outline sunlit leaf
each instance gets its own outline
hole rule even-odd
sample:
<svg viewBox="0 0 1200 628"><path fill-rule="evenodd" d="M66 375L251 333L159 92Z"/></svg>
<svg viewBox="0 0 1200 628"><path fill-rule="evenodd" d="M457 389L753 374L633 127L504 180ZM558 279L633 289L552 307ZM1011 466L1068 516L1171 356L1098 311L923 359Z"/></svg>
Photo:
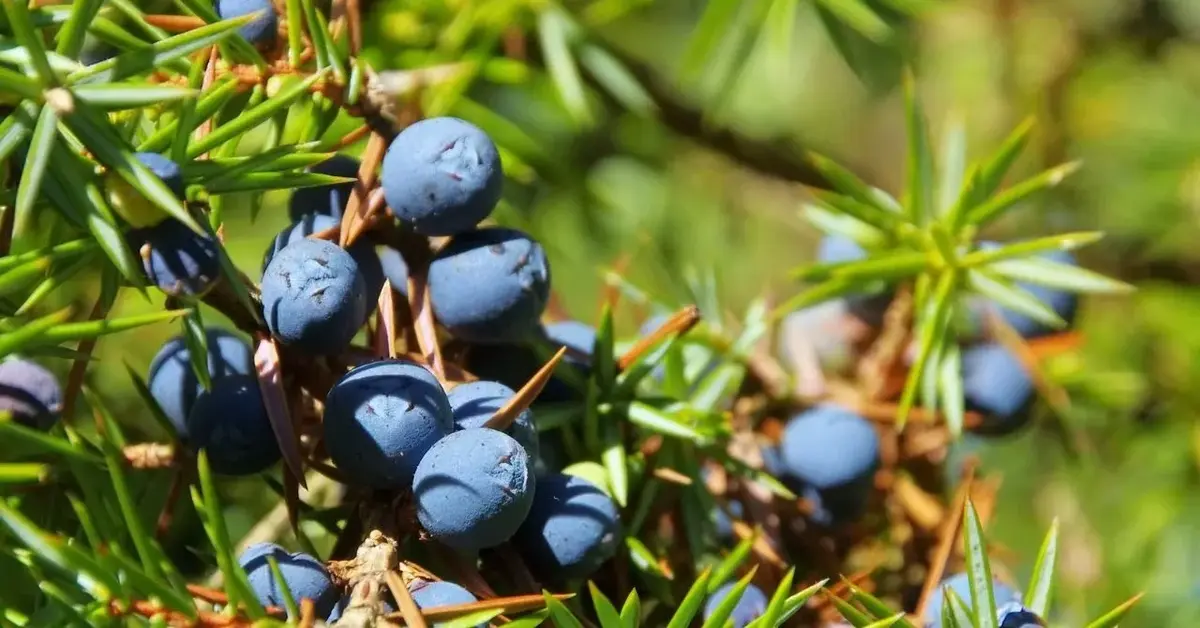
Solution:
<svg viewBox="0 0 1200 628"><path fill-rule="evenodd" d="M993 578L981 521L971 500L967 498L963 523L963 545L966 562L966 572L969 579L974 615L974 625L980 628L997 628L996 605L993 589Z"/></svg>
<svg viewBox="0 0 1200 628"><path fill-rule="evenodd" d="M1039 616L1045 616L1049 611L1049 606L1053 589L1054 572L1057 558L1058 546L1059 520L1055 518L1052 522L1039 551L1032 573L1024 600L1025 606Z"/></svg>
<svg viewBox="0 0 1200 628"><path fill-rule="evenodd" d="M154 43L141 49L126 51L113 58L97 63L72 74L67 78L70 83L110 83L137 75L163 65L169 60L181 58L215 43L231 35L239 28L252 20L254 15L246 15L207 25Z"/></svg>

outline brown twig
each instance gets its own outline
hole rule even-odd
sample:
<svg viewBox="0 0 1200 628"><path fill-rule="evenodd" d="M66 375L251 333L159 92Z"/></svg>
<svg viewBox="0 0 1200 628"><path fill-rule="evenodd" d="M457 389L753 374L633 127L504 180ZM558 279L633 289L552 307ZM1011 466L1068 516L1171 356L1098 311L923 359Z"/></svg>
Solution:
<svg viewBox="0 0 1200 628"><path fill-rule="evenodd" d="M963 480L956 492L951 508L941 530L938 543L929 566L918 603L914 613L918 616L923 616L930 598L937 589L941 581L958 536L966 505L974 480L977 461L969 460L965 466Z"/></svg>
<svg viewBox="0 0 1200 628"><path fill-rule="evenodd" d="M348 24L349 36L349 47L351 56L357 57L361 51L362 45L361 11L359 0L346 0L346 12Z"/></svg>
<svg viewBox="0 0 1200 628"><path fill-rule="evenodd" d="M672 334L685 334L695 326L700 320L700 312L697 306L689 305L674 314L656 330L640 339L618 359L618 369L623 370L630 366L652 348Z"/></svg>
<svg viewBox="0 0 1200 628"><path fill-rule="evenodd" d="M438 341L432 308L430 303L426 273L427 267L411 268L408 283L409 299L417 342L425 362L439 379L445 381L447 372L442 358L440 345Z"/></svg>
<svg viewBox="0 0 1200 628"><path fill-rule="evenodd" d="M385 576L387 585L398 607L399 612L407 626L414 628L427 628L428 624L417 605L399 573L390 570Z"/></svg>
<svg viewBox="0 0 1200 628"><path fill-rule="evenodd" d="M255 370L260 392L285 464L300 486L307 489L300 440L288 408L282 373L282 366L278 346L273 338L264 335L259 338L255 354Z"/></svg>
<svg viewBox="0 0 1200 628"><path fill-rule="evenodd" d="M500 609L504 609L511 614L519 613L544 607L545 600L541 594L536 595L525 595L496 598L469 603L433 607L422 610L425 620L446 620L479 611ZM551 596L560 601L564 601L573 598L575 594L555 594ZM386 616L390 619L403 619L403 613L397 611Z"/></svg>
<svg viewBox="0 0 1200 628"><path fill-rule="evenodd" d="M396 310L393 288L390 279L385 281L378 299L377 334L379 341L378 351L385 351L384 356L394 360L399 354L397 343Z"/></svg>
<svg viewBox="0 0 1200 628"><path fill-rule="evenodd" d="M370 202L370 195L376 184L378 169L388 145L388 140L377 133L373 133L363 154L353 192L349 199L342 219L340 243L343 248L352 245L363 232Z"/></svg>
<svg viewBox="0 0 1200 628"><path fill-rule="evenodd" d="M214 45L209 47L209 57L202 81L202 90L208 90L215 80L218 61L220 60L218 47ZM211 132L215 118L210 118L203 121L196 129L194 133L194 139L197 141L201 140ZM198 157L198 159L208 159L208 153L206 152Z"/></svg>
<svg viewBox="0 0 1200 628"><path fill-rule="evenodd" d="M484 426L496 430L503 431L507 429L517 417L533 403L553 374L555 368L565 355L568 348L562 346L556 353L522 388L488 419Z"/></svg>
<svg viewBox="0 0 1200 628"><path fill-rule="evenodd" d="M189 461L187 465L177 469L174 475L161 511L155 525L155 538L161 541L170 529L175 509L184 488L190 484L195 467Z"/></svg>
<svg viewBox="0 0 1200 628"><path fill-rule="evenodd" d="M62 410L61 415L68 418L73 416L74 408L83 385L87 367L98 341L99 337L83 339L78 344L76 349L79 354L73 362L67 377ZM94 305L88 320L101 320L107 317L110 304L106 303L102 294Z"/></svg>
<svg viewBox="0 0 1200 628"><path fill-rule="evenodd" d="M831 189L832 185L811 163L800 142L793 138L780 138L764 140L750 138L715 122L700 108L691 103L675 86L647 63L598 38L593 38L593 42L604 47L632 76L653 103L657 111L657 119L670 130L759 173L780 179L824 189ZM546 66L545 60L536 38L527 39L530 61ZM584 67L584 79L602 95L610 92Z"/></svg>
<svg viewBox="0 0 1200 628"><path fill-rule="evenodd" d="M340 151L356 143L366 137L371 133L371 126L364 124L351 131L331 145L329 150Z"/></svg>
<svg viewBox="0 0 1200 628"><path fill-rule="evenodd" d="M142 17L150 25L161 29L170 33L183 33L203 27L207 24L202 18L195 16L160 14L147 14Z"/></svg>
<svg viewBox="0 0 1200 628"><path fill-rule="evenodd" d="M141 470L171 468L175 463L175 446L171 444L149 442L151 443L139 443L126 446L121 450L126 463L132 468Z"/></svg>

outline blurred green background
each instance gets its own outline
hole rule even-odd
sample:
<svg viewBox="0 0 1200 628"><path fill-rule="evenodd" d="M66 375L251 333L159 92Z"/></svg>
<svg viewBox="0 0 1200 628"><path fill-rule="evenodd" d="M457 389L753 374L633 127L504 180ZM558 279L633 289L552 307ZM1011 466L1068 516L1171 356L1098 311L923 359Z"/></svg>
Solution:
<svg viewBox="0 0 1200 628"><path fill-rule="evenodd" d="M904 173L904 130L898 78L905 59L914 68L935 137L957 116L967 127L971 157L985 154L1027 115L1038 118L1032 143L1012 177L1026 176L1062 161L1082 159L1083 171L995 226L986 237L1006 239L1099 228L1109 237L1079 255L1084 265L1136 283L1133 296L1086 300L1080 319L1084 346L1047 366L1071 394L1072 405L1061 414L1084 447L1072 452L1046 421L984 451L985 468L1005 477L992 536L1012 552L1008 565L1027 575L1042 535L1054 516L1062 521L1057 605L1061 625L1077 625L1143 589L1150 592L1126 626L1200 625L1200 476L1198 472L1200 383L1200 224L1200 3L1195 0L960 0L872 2L895 28L893 38L878 44L850 37L851 56L842 55L811 2L745 2L728 28L747 30L741 45L725 45L697 72L683 73L681 64L706 3L700 0L565 2L588 36L574 41L599 42L667 86L675 102L701 119L660 121L660 115L639 113L646 94L633 91L626 102L586 92L587 117L544 69L537 52L481 63L476 81L432 89L420 99L426 113L454 113L482 124L501 144L511 181L497 220L532 231L548 249L556 288L573 317L595 323L606 270L624 253L632 256L627 276L668 304L684 303L687 272L714 272L724 307L739 314L755 296L788 297L797 291L785 271L812 258L818 233L801 218L804 187L768 172L807 147L838 159L881 188L898 192ZM402 69L467 58L522 29L529 34L505 43L535 49L546 46L546 3L505 0L363 0L368 55L377 69ZM253 225L245 202L226 204L226 241L242 269L255 279L268 238L286 224L286 194L271 194ZM112 392L127 384L121 361L143 372L157 348L177 327L157 326L99 342L98 388ZM232 534L238 538L272 505L253 481L228 486ZM721 132L770 150L752 159L710 146ZM135 297L121 301L117 315L160 306ZM111 400L130 418L143 412L135 398ZM912 19L888 7L919 5L926 9ZM625 311L619 332L630 336L638 321Z"/></svg>

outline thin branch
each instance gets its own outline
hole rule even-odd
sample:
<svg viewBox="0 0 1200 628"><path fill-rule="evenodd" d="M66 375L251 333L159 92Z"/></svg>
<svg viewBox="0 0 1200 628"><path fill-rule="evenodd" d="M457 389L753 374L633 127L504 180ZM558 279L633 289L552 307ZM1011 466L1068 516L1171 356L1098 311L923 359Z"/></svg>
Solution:
<svg viewBox="0 0 1200 628"><path fill-rule="evenodd" d="M733 129L711 120L702 109L689 100L674 84L649 65L610 43L594 37L590 43L602 46L634 77L658 110L658 119L671 130L758 173L784 180L822 189L832 189L830 182L807 161L804 147L794 138L757 139L748 137ZM527 38L527 53L531 64L546 66L536 38ZM585 67L581 67L585 80L601 94L608 93Z"/></svg>

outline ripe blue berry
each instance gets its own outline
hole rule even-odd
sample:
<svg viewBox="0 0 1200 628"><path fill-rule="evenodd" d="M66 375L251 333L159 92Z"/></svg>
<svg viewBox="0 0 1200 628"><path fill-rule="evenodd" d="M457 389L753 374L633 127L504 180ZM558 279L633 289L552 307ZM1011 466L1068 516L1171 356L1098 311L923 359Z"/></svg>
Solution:
<svg viewBox="0 0 1200 628"><path fill-rule="evenodd" d="M469 231L489 215L500 199L503 181L503 173L498 152L493 142L482 130L463 120L451 117L440 117L423 120L408 127L393 140L383 160L381 183L388 204L398 218L412 225L417 232L429 236L449 236Z"/></svg>
<svg viewBox="0 0 1200 628"><path fill-rule="evenodd" d="M1074 322L1077 310L1078 297L1072 292L1019 281L1015 286L1026 291L1048 306L1061 318L1069 324ZM1005 322L1026 339L1054 333L1058 330L1029 317L1000 306L999 311ZM1061 264L1076 265L1077 261L1072 254L1066 251L1056 250L1039 255L1041 259ZM979 248L983 250L992 250L1000 248L1001 244L993 242L981 242ZM976 311L975 316L981 316L982 312ZM987 305L996 306L992 302Z"/></svg>
<svg viewBox="0 0 1200 628"><path fill-rule="evenodd" d="M214 8L221 19L229 19L263 11L259 16L238 30L239 34L252 44L270 44L276 39L278 28L278 18L271 0L216 0Z"/></svg>
<svg viewBox="0 0 1200 628"><path fill-rule="evenodd" d="M983 415L983 423L974 430L980 434L1001 435L1011 433L1028 423L1030 416L1029 409L1035 397L1035 391L1032 379L1016 356L1000 344L983 344L970 347L962 355L964 401L967 407Z"/></svg>
<svg viewBox="0 0 1200 628"><path fill-rule="evenodd" d="M619 541L619 514L612 499L592 483L579 477L560 474L550 474L540 478L529 514L513 539L534 575L542 579L555 581L587 577L614 555Z"/></svg>
<svg viewBox="0 0 1200 628"><path fill-rule="evenodd" d="M496 343L521 341L531 338L538 329L538 322L549 298L550 273L545 254L540 244L525 234L515 230L502 228L485 228L461 234L451 239L438 253L430 266L428 278L431 302L436 318L456 336L469 342Z"/></svg>
<svg viewBox="0 0 1200 628"><path fill-rule="evenodd" d="M573 369L578 375L580 380L586 381L590 374L591 362L596 336L596 329L580 321L556 321L543 326L543 332L551 354L564 346L568 348L568 352L563 358L556 370ZM548 382L539 396L539 400L549 402L561 402L581 400L585 392L574 387L567 380L555 375Z"/></svg>
<svg viewBox="0 0 1200 628"><path fill-rule="evenodd" d="M515 440L501 432L484 427L455 432L437 442L420 462L413 480L413 492L417 505L418 519L431 536L454 548L465 551L474 551L499 545L509 540L525 520L533 501L535 482L528 454Z"/></svg>
<svg viewBox="0 0 1200 628"><path fill-rule="evenodd" d="M219 245L214 238L198 234L178 220L168 218L153 226L133 231L131 236L142 243L140 247L144 271L149 281L171 296L201 296L209 290L220 277Z"/></svg>
<svg viewBox="0 0 1200 628"><path fill-rule="evenodd" d="M315 214L340 219L354 189L354 182L295 189L289 201L289 216L293 222L297 222L306 216ZM356 178L360 165L360 161L347 155L335 154L334 156L309 168L310 172L334 176Z"/></svg>
<svg viewBox="0 0 1200 628"><path fill-rule="evenodd" d="M408 265L399 251L389 246L382 246L377 249L377 253L384 277L390 282L393 289L406 297L408 293Z"/></svg>
<svg viewBox="0 0 1200 628"><path fill-rule="evenodd" d="M867 251L859 244L855 240L839 234L830 234L823 236L818 245L817 262L824 264L842 263L861 260L867 257Z"/></svg>
<svg viewBox="0 0 1200 628"><path fill-rule="evenodd" d="M324 565L313 556L303 553L289 553L283 548L272 543L258 543L247 548L239 558L239 563L247 575L253 592L261 604L285 608L283 592L276 583L267 560L268 555L276 560L283 579L297 604L304 598L313 600L317 616L321 618L327 617L338 599L338 591Z"/></svg>
<svg viewBox="0 0 1200 628"><path fill-rule="evenodd" d="M965 603L970 608L973 604L971 594L969 576L965 573L958 573L945 578L930 597L924 613L924 618L930 628L940 628L942 611L945 596L944 589L949 588L955 592ZM998 608L1012 602L1020 603L1020 594L1006 584L993 580L993 596Z"/></svg>
<svg viewBox="0 0 1200 628"><path fill-rule="evenodd" d="M539 338L523 343L490 343L474 344L470 346L465 357L465 364L468 371L483 379L497 381L516 391L524 386L529 380L561 346L567 346L584 356L579 356L569 351L557 369L573 368L583 378L587 379L590 369L590 361L595 335L594 329L582 323L568 321L545 325L540 331ZM571 385L562 377L554 376L547 383L538 397L537 402L564 402L582 399L582 392ZM538 346L545 351L537 351Z"/></svg>
<svg viewBox="0 0 1200 628"><path fill-rule="evenodd" d="M819 502L823 516L817 519L850 519L857 516L868 494L879 454L879 438L871 423L851 412L831 405L820 405L794 416L786 425L781 445L782 458L787 475L811 489L810 499Z"/></svg>
<svg viewBox="0 0 1200 628"><path fill-rule="evenodd" d="M51 372L34 362L17 358L10 358L0 363L0 411L9 411L12 419L23 426L44 431L49 430L58 418L62 408L62 391L57 379Z"/></svg>
<svg viewBox="0 0 1200 628"><path fill-rule="evenodd" d="M358 485L381 489L409 488L420 460L436 442L454 430L451 408L442 386L430 371L418 364L400 360L384 360L361 365L343 376L332 388L326 397L324 417L325 446L330 456L340 469Z"/></svg>
<svg viewBox="0 0 1200 628"><path fill-rule="evenodd" d="M267 469L280 459L281 455L261 394L256 377L251 375L231 375L214 381L211 390L202 392L196 400L188 419L188 431L195 446L207 450L212 471L224 475L250 475Z"/></svg>
<svg viewBox="0 0 1200 628"><path fill-rule="evenodd" d="M326 215L310 214L304 216L278 233L265 253L262 265L264 272L272 259L280 250L293 243L336 226L340 223L339 219ZM384 283L384 274L379 257L375 253L374 247L365 239L359 239L346 250L354 260L363 279L366 290L367 308L368 314Z"/></svg>
<svg viewBox="0 0 1200 628"><path fill-rule="evenodd" d="M367 300L364 280L353 257L335 244L326 241L304 238L288 245L275 254L265 270L262 282L262 299L267 325L273 335L282 342L313 354L326 355L337 354L347 347L366 317Z"/></svg>
<svg viewBox="0 0 1200 628"><path fill-rule="evenodd" d="M761 449L761 453L763 461L763 468L771 475L779 478L787 473L783 460L781 451L777 446L769 445L764 445Z"/></svg>
<svg viewBox="0 0 1200 628"><path fill-rule="evenodd" d="M997 603L998 611L999 628L1037 628L1046 626L1045 620L1018 602L1011 602L1004 604Z"/></svg>
<svg viewBox="0 0 1200 628"><path fill-rule="evenodd" d="M176 336L165 343L153 359L149 368L147 385L152 395L185 442L189 436L187 420L195 401L203 389L192 368L190 354L184 336ZM245 375L254 373L254 362L253 353L244 339L221 328L211 327L205 331L208 352L207 361L208 373L212 381L231 375Z"/></svg>
<svg viewBox="0 0 1200 628"><path fill-rule="evenodd" d="M516 394L512 389L498 382L483 380L459 384L448 393L448 400L452 410L456 430L462 430L483 427L488 420ZM531 410L525 408L505 431L521 445L531 459L537 459L539 444Z"/></svg>
<svg viewBox="0 0 1200 628"><path fill-rule="evenodd" d="M159 177L174 194L180 199L185 198L185 188L181 168L172 160L160 154L147 152L137 152L133 156L154 174Z"/></svg>
<svg viewBox="0 0 1200 628"><path fill-rule="evenodd" d="M855 482L872 473L878 461L879 443L876 431L868 421L847 410L830 405L821 405L808 410L792 418L785 428L781 449L786 471L806 483L820 489L833 488Z"/></svg>
<svg viewBox="0 0 1200 628"><path fill-rule="evenodd" d="M712 519L718 540L723 543L727 543L735 540L735 535L731 519L719 506L713 509ZM741 502L735 500L728 502L728 508L731 514L736 518L741 519L744 513L744 509Z"/></svg>
<svg viewBox="0 0 1200 628"><path fill-rule="evenodd" d="M751 583L744 590L729 619L735 628L743 628L750 623L765 613L769 601L761 589ZM705 604L703 615L706 620L712 616L725 599L731 592L736 583L730 582L717 589L708 598Z"/></svg>
<svg viewBox="0 0 1200 628"><path fill-rule="evenodd" d="M497 344L472 344L468 346L464 360L464 364L467 370L481 379L497 381L514 390L521 388L540 367L537 354L529 344L509 343ZM538 400L545 399L545 389Z"/></svg>
<svg viewBox="0 0 1200 628"><path fill-rule="evenodd" d="M427 582L418 580L410 591L414 601L419 609L426 610L439 607L471 603L478 601L469 591L457 584L445 581ZM477 624L477 628L482 628L486 623ZM436 628L439 624L435 623L432 625Z"/></svg>

